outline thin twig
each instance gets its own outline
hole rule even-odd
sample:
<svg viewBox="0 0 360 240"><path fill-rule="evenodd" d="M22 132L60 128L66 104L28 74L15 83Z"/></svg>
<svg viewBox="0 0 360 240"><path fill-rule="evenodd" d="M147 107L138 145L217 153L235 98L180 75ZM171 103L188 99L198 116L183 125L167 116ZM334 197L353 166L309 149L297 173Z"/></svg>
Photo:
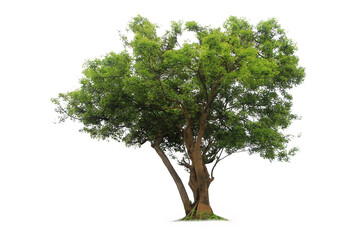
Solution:
<svg viewBox="0 0 360 240"><path fill-rule="evenodd" d="M222 154L223 150L224 149L222 149L220 154L213 167L211 171L211 179L214 179L213 174L214 169L215 167L218 163L219 162L229 156L233 154L233 153L227 155L222 158L220 158ZM234 153L238 153L248 151L245 149L243 150L242 150L234 152Z"/></svg>

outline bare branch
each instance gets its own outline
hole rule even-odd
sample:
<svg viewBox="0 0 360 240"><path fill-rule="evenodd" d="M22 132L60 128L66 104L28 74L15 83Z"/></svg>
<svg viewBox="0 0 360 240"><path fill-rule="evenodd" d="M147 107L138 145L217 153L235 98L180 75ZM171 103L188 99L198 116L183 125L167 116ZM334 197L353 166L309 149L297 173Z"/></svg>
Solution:
<svg viewBox="0 0 360 240"><path fill-rule="evenodd" d="M211 171L211 179L214 179L213 174L214 169L218 163L219 162L226 158L227 157L235 153L246 152L247 150L245 149L237 151L233 153L227 155L221 158L220 158L223 152L223 149L222 149L217 160L216 161Z"/></svg>
<svg viewBox="0 0 360 240"><path fill-rule="evenodd" d="M59 103L58 107L60 111L59 112L59 113L63 113L72 119L76 119L77 120L82 121L82 118L80 118L73 116L69 114L68 113Z"/></svg>
<svg viewBox="0 0 360 240"><path fill-rule="evenodd" d="M184 161L179 161L179 165L182 166L183 166L189 169L193 166L188 163Z"/></svg>
<svg viewBox="0 0 360 240"><path fill-rule="evenodd" d="M215 167L218 163L220 160L219 161L221 154L222 156L223 149L225 148L222 148L218 158L215 163L211 171L211 179L213 180L214 179L213 172Z"/></svg>
<svg viewBox="0 0 360 240"><path fill-rule="evenodd" d="M215 142L215 139L211 139L213 140L210 140L208 144L204 150L203 153L203 155L206 155L207 151L208 152Z"/></svg>

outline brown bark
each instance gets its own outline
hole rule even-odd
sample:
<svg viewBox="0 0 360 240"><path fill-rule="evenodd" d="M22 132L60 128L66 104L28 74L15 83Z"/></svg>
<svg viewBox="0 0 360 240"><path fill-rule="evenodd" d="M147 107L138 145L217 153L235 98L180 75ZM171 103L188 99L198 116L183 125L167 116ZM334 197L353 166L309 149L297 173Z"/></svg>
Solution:
<svg viewBox="0 0 360 240"><path fill-rule="evenodd" d="M208 190L211 182L207 169L203 161L200 148L193 149L191 159L193 163L193 170L192 168L193 173L190 177L190 181L191 185L190 186L192 189L194 194L194 198L197 204L196 215L209 214L213 213L212 209L210 205L209 196Z"/></svg>
<svg viewBox="0 0 360 240"><path fill-rule="evenodd" d="M162 160L164 164L168 170L174 181L176 185L180 195L184 208L186 214L187 214L192 210L192 206L185 188L181 179L171 164L169 160L166 155L159 146L160 142L158 139L156 142L152 144L152 146L158 154Z"/></svg>
<svg viewBox="0 0 360 240"><path fill-rule="evenodd" d="M193 193L194 203L195 204L197 204L199 201L199 193L197 185L197 179L194 167L191 166L190 170L190 174L189 183L188 183Z"/></svg>
<svg viewBox="0 0 360 240"><path fill-rule="evenodd" d="M194 197L194 206L197 206L196 210L196 214L199 218L202 215L209 215L213 214L210 204L209 199L208 189L211 181L207 169L203 160L201 149L201 141L203 136L205 132L207 115L207 110L205 110L202 115L196 141L194 139L191 128L191 121L190 117L187 117L187 125L183 132L184 136L184 139L188 155L192 162L190 170L190 176L189 185L193 193Z"/></svg>
<svg viewBox="0 0 360 240"><path fill-rule="evenodd" d="M190 170L190 175L189 186L193 192L194 198L194 205L198 204L196 210L196 215L201 217L202 214L206 215L206 214L210 215L214 213L213 212L209 200L209 194L208 190L211 182L214 178L210 179L209 174L205 165L202 154L201 149L201 142L203 137L205 133L207 123L207 119L210 106L216 95L222 76L219 76L215 84L211 88L211 92L203 111L201 116L199 128L195 142L194 137L191 130L192 126L191 117L189 113L183 108L186 118L186 127L183 131L185 144L189 158L191 159L192 163Z"/></svg>

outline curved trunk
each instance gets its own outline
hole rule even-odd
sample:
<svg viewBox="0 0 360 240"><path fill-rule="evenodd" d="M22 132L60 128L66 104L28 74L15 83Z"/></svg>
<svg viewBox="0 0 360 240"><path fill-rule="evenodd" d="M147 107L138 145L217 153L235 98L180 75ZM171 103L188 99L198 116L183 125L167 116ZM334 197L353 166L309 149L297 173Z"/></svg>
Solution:
<svg viewBox="0 0 360 240"><path fill-rule="evenodd" d="M168 170L174 181L176 185L180 195L184 208L186 214L187 214L192 210L192 206L185 188L180 177L179 177L177 173L171 164L171 163L163 151L160 149L159 144L154 143L152 146L156 151L162 160L164 164Z"/></svg>

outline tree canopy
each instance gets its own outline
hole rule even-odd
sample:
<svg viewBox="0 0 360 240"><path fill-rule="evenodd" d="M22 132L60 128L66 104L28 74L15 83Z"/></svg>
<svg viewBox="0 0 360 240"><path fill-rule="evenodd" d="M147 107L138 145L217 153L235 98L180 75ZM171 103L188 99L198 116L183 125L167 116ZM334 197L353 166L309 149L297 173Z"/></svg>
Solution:
<svg viewBox="0 0 360 240"><path fill-rule="evenodd" d="M163 144L164 149L180 152L185 152L182 130L190 123L194 137L199 130L201 115L205 108L209 110L206 129L202 142L202 147L206 163L213 162L222 150L229 154L241 150L260 153L262 157L269 159L287 160L293 151L285 151L290 137L283 132L297 116L291 112L292 97L287 91L302 82L304 77L304 69L298 66L299 59L294 54L297 46L285 36L285 32L275 20L261 21L255 28L242 18L230 17L221 28L204 27L195 22L172 22L171 29L161 37L157 37L157 26L141 16L137 16L129 23L129 28L134 34L134 38L130 41L125 37L121 38L129 49L119 53L112 52L100 59L89 60L85 64L80 89L63 94L59 94L59 98L53 99L63 120L68 117L80 120L84 125L83 131L88 132L93 137L104 139L111 138L132 145L141 145L148 141L153 142L160 134L164 139ZM195 32L197 42L178 43L178 37L185 31ZM62 106L60 102L65 102L67 106Z"/></svg>
<svg viewBox="0 0 360 240"><path fill-rule="evenodd" d="M304 69L298 65L299 60L295 53L297 49L295 43L287 37L285 32L274 18L259 22L255 27L245 19L232 16L227 19L222 27L216 28L201 25L195 21L184 22L171 22L171 28L162 36L157 35L157 26L142 16L136 16L129 22L128 29L132 36L120 35L126 50L119 53L112 52L103 57L85 62L80 89L61 94L52 100L56 105L61 120L69 118L78 120L83 123L83 131L96 138L123 141L129 146L140 146L147 142L158 145L166 154L181 153L178 163L190 170L193 160L190 153L196 143L200 148L203 164L216 163L226 155L241 151L260 154L264 159L286 161L296 152L296 148L288 149L288 144L291 138L285 131L298 116L292 112L292 97L289 90L303 82L305 74ZM181 42L179 37L185 32L191 32L197 40Z"/></svg>

